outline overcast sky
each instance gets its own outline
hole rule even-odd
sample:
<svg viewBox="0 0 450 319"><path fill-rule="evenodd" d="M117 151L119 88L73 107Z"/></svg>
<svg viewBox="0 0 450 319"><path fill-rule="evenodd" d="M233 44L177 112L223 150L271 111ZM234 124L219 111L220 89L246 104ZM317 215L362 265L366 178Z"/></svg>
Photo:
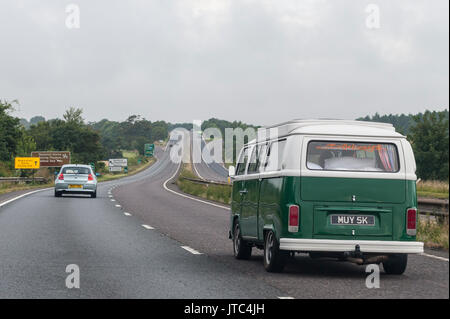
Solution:
<svg viewBox="0 0 450 319"><path fill-rule="evenodd" d="M388 0L384 1L342 0L140 0L125 1L99 0L0 0L0 99L19 99L20 105L15 116L29 118L40 114L48 118L60 117L69 106L82 107L87 121L97 121L101 119L124 120L131 114L139 114L150 120L164 120L172 122L183 122L214 117L263 125L295 118L340 118L351 119L373 113L417 113L426 109L441 110L449 107L449 0ZM76 4L80 10L80 28L67 28L76 25L75 12L68 4ZM379 29L375 19L377 15L372 3L379 7Z"/></svg>

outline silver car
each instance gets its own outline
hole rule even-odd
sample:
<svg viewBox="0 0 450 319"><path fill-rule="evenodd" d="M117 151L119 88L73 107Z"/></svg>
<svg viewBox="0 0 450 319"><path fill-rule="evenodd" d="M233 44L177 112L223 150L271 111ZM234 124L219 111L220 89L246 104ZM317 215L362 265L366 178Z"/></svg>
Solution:
<svg viewBox="0 0 450 319"><path fill-rule="evenodd" d="M71 164L67 164L62 166L60 171L55 180L55 186L54 193L55 197L61 197L62 193L71 194L89 194L92 198L96 198L97 188L97 179L95 174L92 169L90 165Z"/></svg>

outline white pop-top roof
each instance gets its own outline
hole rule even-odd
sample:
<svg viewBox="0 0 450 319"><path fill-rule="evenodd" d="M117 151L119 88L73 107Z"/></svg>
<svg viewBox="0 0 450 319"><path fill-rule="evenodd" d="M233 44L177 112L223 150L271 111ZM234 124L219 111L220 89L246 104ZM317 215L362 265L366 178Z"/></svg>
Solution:
<svg viewBox="0 0 450 319"><path fill-rule="evenodd" d="M404 136L396 132L392 124L375 122L348 120L333 120L329 119L309 120L304 120L298 119L271 126L269 126L258 129L258 140L261 140L277 138L292 134L317 135L359 136L382 137L403 138Z"/></svg>

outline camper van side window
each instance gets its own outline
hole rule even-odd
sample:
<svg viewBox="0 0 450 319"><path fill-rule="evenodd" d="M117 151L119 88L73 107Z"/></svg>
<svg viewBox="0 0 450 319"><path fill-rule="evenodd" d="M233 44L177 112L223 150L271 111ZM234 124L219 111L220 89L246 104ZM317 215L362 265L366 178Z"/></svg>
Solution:
<svg viewBox="0 0 450 319"><path fill-rule="evenodd" d="M268 149L268 145L267 143L261 145L261 148L259 152L259 157L258 161L259 163L258 172L263 172L267 162L266 161L266 155Z"/></svg>
<svg viewBox="0 0 450 319"><path fill-rule="evenodd" d="M272 143L269 147L267 154L266 166L265 170L266 172L273 171L281 170L282 159L284 152L284 151L286 144L286 139L282 140L280 140Z"/></svg>
<svg viewBox="0 0 450 319"><path fill-rule="evenodd" d="M249 174L253 174L258 173L259 161L259 156L261 148L261 145L258 145L253 148L253 149L248 168L247 173Z"/></svg>
<svg viewBox="0 0 450 319"><path fill-rule="evenodd" d="M248 155L249 149L247 148L245 148L242 153L237 164L236 175L243 175L245 172L246 165L248 160Z"/></svg>

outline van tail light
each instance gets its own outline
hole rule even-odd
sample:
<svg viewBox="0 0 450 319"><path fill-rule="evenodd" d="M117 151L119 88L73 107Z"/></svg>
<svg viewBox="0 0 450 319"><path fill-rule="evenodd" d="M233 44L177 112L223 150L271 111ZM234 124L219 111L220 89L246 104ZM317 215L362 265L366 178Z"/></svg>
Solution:
<svg viewBox="0 0 450 319"><path fill-rule="evenodd" d="M411 236L415 236L417 231L416 232L417 226L417 209L415 208L409 208L407 209L406 226L406 231L407 235Z"/></svg>
<svg viewBox="0 0 450 319"><path fill-rule="evenodd" d="M300 210L299 206L295 205L290 205L289 208L289 214L288 231L291 232L298 232L299 228L299 217Z"/></svg>
<svg viewBox="0 0 450 319"><path fill-rule="evenodd" d="M64 180L64 177L62 173L60 175L59 173L58 179L60 180Z"/></svg>
<svg viewBox="0 0 450 319"><path fill-rule="evenodd" d="M88 177L88 181L93 181L94 179L92 174L89 174Z"/></svg>

